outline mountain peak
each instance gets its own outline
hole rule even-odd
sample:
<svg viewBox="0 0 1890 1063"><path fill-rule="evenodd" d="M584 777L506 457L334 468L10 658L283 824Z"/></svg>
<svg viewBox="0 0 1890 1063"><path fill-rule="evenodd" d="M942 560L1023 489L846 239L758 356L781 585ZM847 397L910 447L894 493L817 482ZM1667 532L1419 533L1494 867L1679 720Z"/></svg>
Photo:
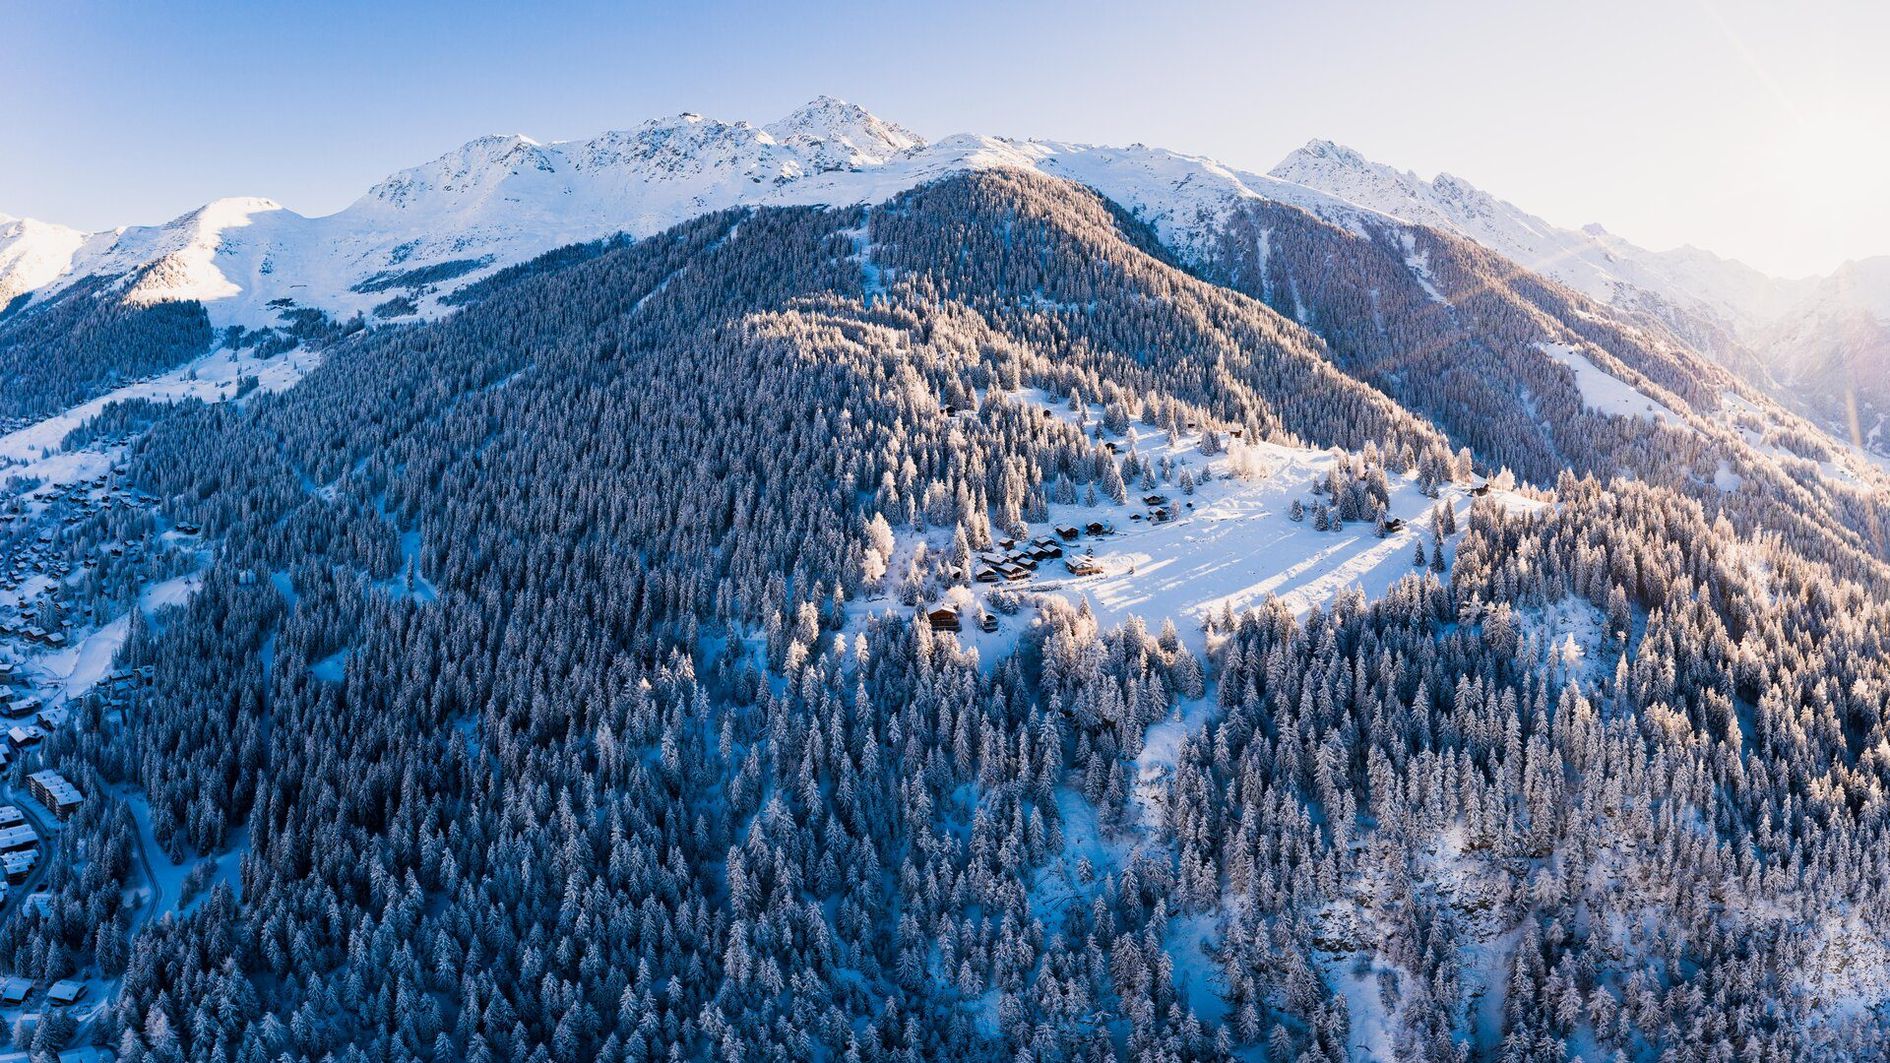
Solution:
<svg viewBox="0 0 1890 1063"><path fill-rule="evenodd" d="M1415 173L1374 161L1355 149L1329 140L1315 139L1288 155L1269 172L1267 176L1321 190L1374 210L1385 210L1380 199L1407 200L1413 197L1429 197L1433 183L1425 181Z"/></svg>
<svg viewBox="0 0 1890 1063"><path fill-rule="evenodd" d="M432 191L464 192L501 177L506 173L516 174L527 171L550 172L552 166L539 142L518 134L489 134L475 138L423 165L398 172L372 187L367 198L383 201L395 207L405 207Z"/></svg>
<svg viewBox="0 0 1890 1063"><path fill-rule="evenodd" d="M1375 169L1376 165L1355 149L1331 140L1315 138L1288 155L1271 173L1278 176L1281 170L1308 165L1329 165L1336 164L1345 168L1365 170Z"/></svg>
<svg viewBox="0 0 1890 1063"><path fill-rule="evenodd" d="M833 96L820 95L787 116L764 127L764 131L781 143L823 144L839 165L877 165L892 157L926 145L924 138L906 128L880 118L864 108Z"/></svg>
<svg viewBox="0 0 1890 1063"><path fill-rule="evenodd" d="M84 243L84 233L63 226L0 213L0 307L19 293L32 290L50 282L70 267L73 258Z"/></svg>

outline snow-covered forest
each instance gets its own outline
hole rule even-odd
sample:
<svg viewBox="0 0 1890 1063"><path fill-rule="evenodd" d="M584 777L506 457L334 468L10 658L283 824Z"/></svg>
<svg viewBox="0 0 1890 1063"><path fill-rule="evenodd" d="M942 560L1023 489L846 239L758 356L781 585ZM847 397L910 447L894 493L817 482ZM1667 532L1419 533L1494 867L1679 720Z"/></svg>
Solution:
<svg viewBox="0 0 1890 1063"><path fill-rule="evenodd" d="M1 600L80 645L17 654L46 675L58 659L60 720L5 768L13 786L54 767L87 796L46 843L34 902L0 919L0 969L99 987L85 1009L42 1008L11 1032L20 1049L107 1048L119 1061L1242 1060L1773 1060L1890 1053L1890 493L1875 466L1679 342L1441 229L1344 227L1283 203L1249 203L1191 254L1094 189L1029 170L949 174L866 207L741 206L482 274L438 317L337 318L285 304L274 327L213 330L198 302L107 309L88 289L0 322L5 416L35 419L91 401L87 415L1 470L0 550L26 577ZM182 366L175 395L113 389Z"/></svg>

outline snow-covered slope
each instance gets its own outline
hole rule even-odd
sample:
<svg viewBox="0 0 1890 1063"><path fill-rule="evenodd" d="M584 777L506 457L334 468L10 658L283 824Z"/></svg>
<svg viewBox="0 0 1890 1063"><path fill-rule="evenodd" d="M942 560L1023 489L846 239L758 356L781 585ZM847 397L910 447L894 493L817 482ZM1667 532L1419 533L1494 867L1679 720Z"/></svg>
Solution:
<svg viewBox="0 0 1890 1063"><path fill-rule="evenodd" d="M1313 188L1265 175L1233 169L1209 158L1141 145L1119 148L1042 141L1018 142L1037 170L1087 185L1124 207L1155 228L1166 245L1185 255L1200 250L1217 237L1230 210L1242 200L1268 200L1297 207L1352 229L1360 230L1368 219L1392 223L1392 219Z"/></svg>
<svg viewBox="0 0 1890 1063"><path fill-rule="evenodd" d="M1768 355L1777 376L1838 425L1841 433L1878 454L1890 453L1890 255L1848 263L1825 279L1760 337L1758 344Z"/></svg>
<svg viewBox="0 0 1890 1063"><path fill-rule="evenodd" d="M1153 424L1137 420L1124 432L1109 432L1112 443L1186 471L1191 487L1151 505L1139 488L1121 505L1102 497L1051 505L1043 527L1078 529L1062 559L1046 560L1026 583L975 583L950 589L942 600L970 618L989 613L1009 614L997 601L1049 595L1086 608L1106 628L1136 617L1186 620L1183 637L1194 652L1205 651L1203 623L1230 608L1239 614L1276 596L1298 614L1353 589L1379 599L1400 579L1423 570L1413 558L1434 548L1433 524L1444 505L1467 523L1472 496L1469 483L1445 483L1433 497L1421 490L1415 470L1391 478L1387 513L1401 525L1380 538L1369 521L1326 529L1313 522L1319 489L1338 462L1335 451L1265 442L1223 441L1225 450L1203 451L1200 431L1169 433ZM1066 403L1036 388L989 395L989 401L1014 402L1093 432L1104 421L1104 406L1088 404L1080 417ZM888 569L895 576L908 570L921 542L926 556L944 556L952 548L952 528L936 527L926 531L902 531ZM959 639L992 664L1004 659L1025 625L1001 618L995 631L964 630ZM1491 499L1508 512L1535 512L1546 503L1516 491L1496 490ZM856 603L859 613L904 613L907 608L881 596ZM1090 561L1093 569L1079 574L1067 562ZM1080 533L1094 523L1109 527L1107 534ZM1152 519L1161 506L1169 506L1173 519ZM1295 501L1302 503L1302 517L1290 516Z"/></svg>
<svg viewBox="0 0 1890 1063"><path fill-rule="evenodd" d="M1787 396L1837 429L1853 403L1865 406L1861 427L1843 426L1853 441L1871 443L1873 429L1890 405L1890 257L1848 264L1829 277L1783 279L1690 245L1654 253L1592 224L1576 231L1554 225L1447 173L1430 180L1367 159L1354 150L1324 141L1313 141L1270 171L1273 176L1403 220L1456 233L1616 309L1651 316L1696 349L1713 356L1757 386Z"/></svg>
<svg viewBox="0 0 1890 1063"><path fill-rule="evenodd" d="M1890 329L1890 255L1849 262L1821 281L1785 314L1770 333L1781 370L1789 376L1805 371L1820 353L1816 346L1822 339L1874 326L1879 330Z"/></svg>
<svg viewBox="0 0 1890 1063"><path fill-rule="evenodd" d="M1576 231L1559 227L1446 172L1432 180L1373 161L1342 145L1316 140L1286 157L1270 175L1314 188L1395 217L1463 235L1530 270L1555 279L1607 305L1655 314L1691 340L1712 341L1701 326L1724 330L1727 336L1748 336L1783 313L1809 290L1812 281L1776 279L1741 263L1689 246L1658 253L1639 247L1593 224Z"/></svg>

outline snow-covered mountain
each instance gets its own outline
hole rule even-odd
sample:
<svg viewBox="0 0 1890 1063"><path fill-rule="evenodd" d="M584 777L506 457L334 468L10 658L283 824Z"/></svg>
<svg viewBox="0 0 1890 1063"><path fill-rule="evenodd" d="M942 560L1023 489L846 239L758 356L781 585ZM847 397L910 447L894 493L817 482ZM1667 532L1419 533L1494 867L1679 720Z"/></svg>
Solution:
<svg viewBox="0 0 1890 1063"><path fill-rule="evenodd" d="M1617 310L1652 316L1696 349L1713 356L1751 382L1818 416L1835 432L1883 453L1890 416L1890 256L1849 263L1827 277L1775 278L1746 265L1691 246L1656 252L1636 245L1594 224L1575 230L1558 227L1447 173L1430 180L1371 160L1344 146L1317 140L1290 155L1270 172L1272 176L1396 218L1462 235L1531 271L1553 278Z"/></svg>
<svg viewBox="0 0 1890 1063"><path fill-rule="evenodd" d="M1890 1013L1890 723L1888 480L1667 331L1531 273L1476 239L1563 239L1461 182L1417 182L1377 204L1172 151L957 136L934 142L826 98L763 127L684 115L577 142L487 136L385 180L338 214L307 218L262 199L219 200L165 225L87 234L19 224L3 247L33 305L0 318L0 678L45 730L37 765L72 772L91 802L45 838L34 903L0 935L0 973L82 987L126 1058L462 1058L831 1057L1042 1058L1654 1058L1679 1041L1715 1058L1883 1058ZM1821 297L1833 324L1890 312L1890 278L1862 267ZM455 287L572 240L660 234L556 255L446 303ZM53 1051L83 1013L41 1008L34 1047ZM413 322L357 329L287 305ZM1678 252L1673 273L1720 277L1718 259ZM213 337L210 319L283 331ZM764 208L887 201L870 212ZM40 796L10 796L41 830Z"/></svg>
<svg viewBox="0 0 1890 1063"><path fill-rule="evenodd" d="M1808 291L1812 280L1779 280L1741 263L1692 247L1653 253L1592 224L1577 231L1559 227L1446 172L1432 180L1373 161L1342 145L1317 139L1287 157L1269 173L1276 178L1319 189L1340 198L1398 218L1461 234L1530 270L1555 279L1600 302L1626 310L1651 313L1703 347L1717 347L1723 339L1746 336L1775 320Z"/></svg>
<svg viewBox="0 0 1890 1063"><path fill-rule="evenodd" d="M518 135L482 137L380 182L346 210L309 219L264 199L221 200L161 226L127 228L89 235L33 222L7 222L20 265L4 267L5 291L50 295L86 276L127 277L127 296L141 300L199 298L217 324L268 325L285 299L339 316L371 312L394 291L409 291L422 315L439 309L438 297L458 285L559 246L624 233L641 237L707 212L738 205L843 204L879 201L945 174L1002 167L1031 169L1084 182L1147 219L1180 251L1204 244L1236 201L1265 198L1301 206L1329 217L1367 213L1324 193L1260 175L1235 171L1208 159L1139 145L1124 149L960 134L933 142L844 101L822 96L781 120L760 126L688 113L577 141L544 144Z"/></svg>
<svg viewBox="0 0 1890 1063"><path fill-rule="evenodd" d="M1848 263L1817 284L1808 295L1764 331L1756 345L1767 352L1776 376L1796 393L1805 396L1854 441L1882 454L1890 447L1890 255Z"/></svg>
<svg viewBox="0 0 1890 1063"><path fill-rule="evenodd" d="M1597 227L1563 229L1448 174L1427 181L1326 141L1313 141L1264 174L1238 170L1204 157L1139 144L1121 148L962 134L931 142L854 104L822 96L776 122L759 125L687 113L582 140L544 144L519 135L482 137L383 180L343 211L310 219L264 199L222 199L165 224L86 234L55 225L0 216L0 307L24 293L43 300L87 277L109 278L132 303L199 299L215 325L269 326L290 302L335 316L431 317L454 288L557 247L623 233L641 238L705 213L734 206L872 203L949 173L997 168L1028 169L1086 184L1144 219L1182 258L1205 259L1242 203L1283 203L1362 235L1415 224L1461 236L1622 312L1645 316L1753 380L1775 374L1814 392L1834 378L1820 366L1837 349L1844 365L1869 365L1890 320L1875 272L1869 266L1829 280L1781 280L1696 248L1650 252Z"/></svg>
<svg viewBox="0 0 1890 1063"><path fill-rule="evenodd" d="M882 198L948 170L1018 161L983 138L956 138L929 149L920 137L851 104L823 96L768 127L685 114L581 141L542 144L521 136L486 136L378 183L353 205L333 215L310 219L261 199L220 200L163 225L87 233L10 217L0 223L0 296L50 295L88 276L125 277L126 297L142 301L194 298L203 301L217 324L267 325L284 299L342 316L372 311L403 276L432 276L435 292L556 247L624 232L640 237L709 211L741 204L844 202Z"/></svg>
<svg viewBox="0 0 1890 1063"><path fill-rule="evenodd" d="M62 226L0 214L0 308L4 308L16 295L35 290L51 283L70 268L74 256L85 243L86 237L82 232Z"/></svg>

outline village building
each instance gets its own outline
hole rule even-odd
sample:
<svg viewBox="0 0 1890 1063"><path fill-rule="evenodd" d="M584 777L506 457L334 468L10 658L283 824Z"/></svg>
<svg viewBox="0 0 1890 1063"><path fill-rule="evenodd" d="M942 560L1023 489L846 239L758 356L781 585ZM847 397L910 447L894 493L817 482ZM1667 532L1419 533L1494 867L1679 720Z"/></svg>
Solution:
<svg viewBox="0 0 1890 1063"><path fill-rule="evenodd" d="M29 788L34 797L61 819L68 818L83 803L83 794L57 771L43 770L28 775Z"/></svg>
<svg viewBox="0 0 1890 1063"><path fill-rule="evenodd" d="M21 824L0 829L0 853L8 853L37 848L40 842L38 834L28 825Z"/></svg>
<svg viewBox="0 0 1890 1063"><path fill-rule="evenodd" d="M0 854L0 871L4 872L6 882L10 885L19 885L28 878L36 862L37 850L22 850L10 853Z"/></svg>

